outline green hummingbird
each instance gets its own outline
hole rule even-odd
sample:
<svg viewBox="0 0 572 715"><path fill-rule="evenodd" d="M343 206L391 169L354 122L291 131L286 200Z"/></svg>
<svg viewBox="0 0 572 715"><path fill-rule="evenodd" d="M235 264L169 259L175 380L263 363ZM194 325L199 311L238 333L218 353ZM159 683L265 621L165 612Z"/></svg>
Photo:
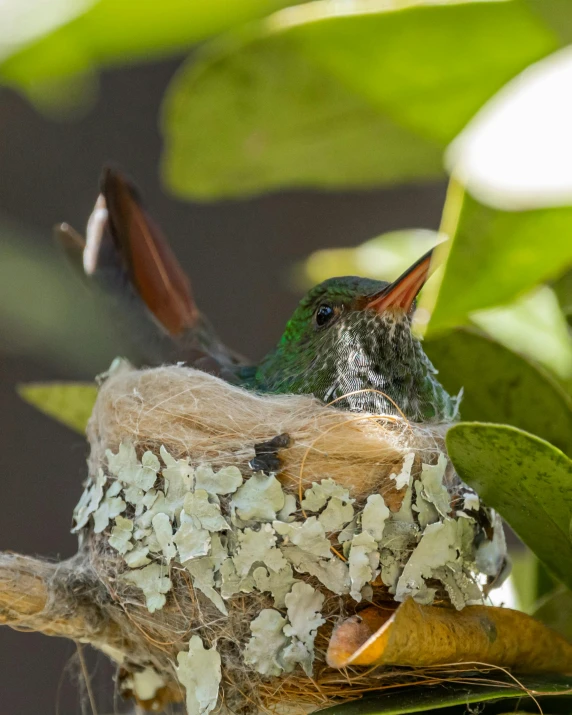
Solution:
<svg viewBox="0 0 572 715"><path fill-rule="evenodd" d="M416 296L429 276L432 252L428 252L392 283L351 276L329 279L310 290L297 307L276 347L257 365L252 365L224 345L195 304L189 282L160 230L146 212L133 185L117 170L104 170L100 195L90 219L85 240L65 223L55 230L73 263L110 298L113 311L127 316L127 329L139 339L141 361L149 365L181 361L249 389L272 394L308 394L344 410L403 416L414 421L448 421L456 417L458 399L451 397L437 380L436 371L411 329Z"/></svg>
<svg viewBox="0 0 572 715"><path fill-rule="evenodd" d="M454 420L457 412L457 398L452 398L437 380L437 373L411 329L416 296L428 277L432 254L431 250L392 283L353 276L331 278L311 289L297 307L276 347L260 362L247 385L262 392L311 394L326 403L335 403L337 407L354 411L396 415L400 414L415 422Z"/></svg>

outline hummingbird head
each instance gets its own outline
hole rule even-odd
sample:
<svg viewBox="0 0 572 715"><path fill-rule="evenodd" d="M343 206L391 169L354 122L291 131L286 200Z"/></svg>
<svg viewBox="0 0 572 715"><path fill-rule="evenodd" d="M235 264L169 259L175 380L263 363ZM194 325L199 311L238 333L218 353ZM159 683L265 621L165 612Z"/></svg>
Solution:
<svg viewBox="0 0 572 715"><path fill-rule="evenodd" d="M313 288L300 302L275 349L261 363L255 376L260 389L283 393L303 393L312 394L326 403L336 400L336 406L353 410L390 414L404 413L410 420L449 419L449 407L441 404L442 396L433 393L441 391L450 399L434 377L436 372L411 331L412 316L415 308L415 298L429 276L432 251L422 257L393 283L352 276L332 278Z"/></svg>

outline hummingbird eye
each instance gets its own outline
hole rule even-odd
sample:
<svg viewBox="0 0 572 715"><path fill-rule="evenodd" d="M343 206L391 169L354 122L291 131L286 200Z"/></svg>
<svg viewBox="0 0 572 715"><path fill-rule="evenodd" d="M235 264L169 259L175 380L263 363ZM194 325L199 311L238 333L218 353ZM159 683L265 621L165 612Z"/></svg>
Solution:
<svg viewBox="0 0 572 715"><path fill-rule="evenodd" d="M323 327L332 320L335 314L334 308L328 304L320 305L315 314L315 322L318 327Z"/></svg>

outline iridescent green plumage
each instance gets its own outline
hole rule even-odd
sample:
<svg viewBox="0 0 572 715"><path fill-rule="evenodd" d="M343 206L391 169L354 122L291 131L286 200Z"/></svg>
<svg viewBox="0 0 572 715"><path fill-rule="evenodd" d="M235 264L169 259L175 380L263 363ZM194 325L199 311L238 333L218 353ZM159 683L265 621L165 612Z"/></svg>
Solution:
<svg viewBox="0 0 572 715"><path fill-rule="evenodd" d="M436 378L436 371L423 350L421 343L411 332L411 312L392 308L381 312L367 307L367 297L378 294L388 287L388 283L357 277L332 278L312 289L299 304L276 347L262 361L245 386L265 392L310 394L327 403L336 400L336 407L350 410L395 415L401 411L409 419L417 421L440 421L454 419L457 409L457 400L448 395ZM332 306L336 317L321 328L316 322L317 312L322 305Z"/></svg>

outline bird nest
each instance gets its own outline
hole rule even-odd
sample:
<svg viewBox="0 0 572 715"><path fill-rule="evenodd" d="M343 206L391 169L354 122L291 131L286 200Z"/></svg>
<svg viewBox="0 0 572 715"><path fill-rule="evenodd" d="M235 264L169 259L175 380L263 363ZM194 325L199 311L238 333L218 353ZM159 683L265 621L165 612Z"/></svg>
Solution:
<svg viewBox="0 0 572 715"><path fill-rule="evenodd" d="M93 629L81 638L102 649L120 665L120 689L150 709L160 710L166 702L186 699L188 713L203 714L222 706L238 713L277 709L284 704L307 711L379 688L396 674L380 667L364 669L354 657L360 645L406 601L421 609L437 603L457 610L483 599L485 586L498 574L506 557L501 522L458 477L446 457L443 440L446 425L415 425L394 416L355 414L337 410L306 396L263 396L250 393L197 370L176 366L139 371L121 363L104 378L88 429L90 443L89 478L74 514L74 529L80 536L80 551L60 583L59 594L45 605L54 619L65 619L71 603L85 602L93 609ZM398 665L412 665L403 654ZM400 679L415 679L415 671Z"/></svg>

